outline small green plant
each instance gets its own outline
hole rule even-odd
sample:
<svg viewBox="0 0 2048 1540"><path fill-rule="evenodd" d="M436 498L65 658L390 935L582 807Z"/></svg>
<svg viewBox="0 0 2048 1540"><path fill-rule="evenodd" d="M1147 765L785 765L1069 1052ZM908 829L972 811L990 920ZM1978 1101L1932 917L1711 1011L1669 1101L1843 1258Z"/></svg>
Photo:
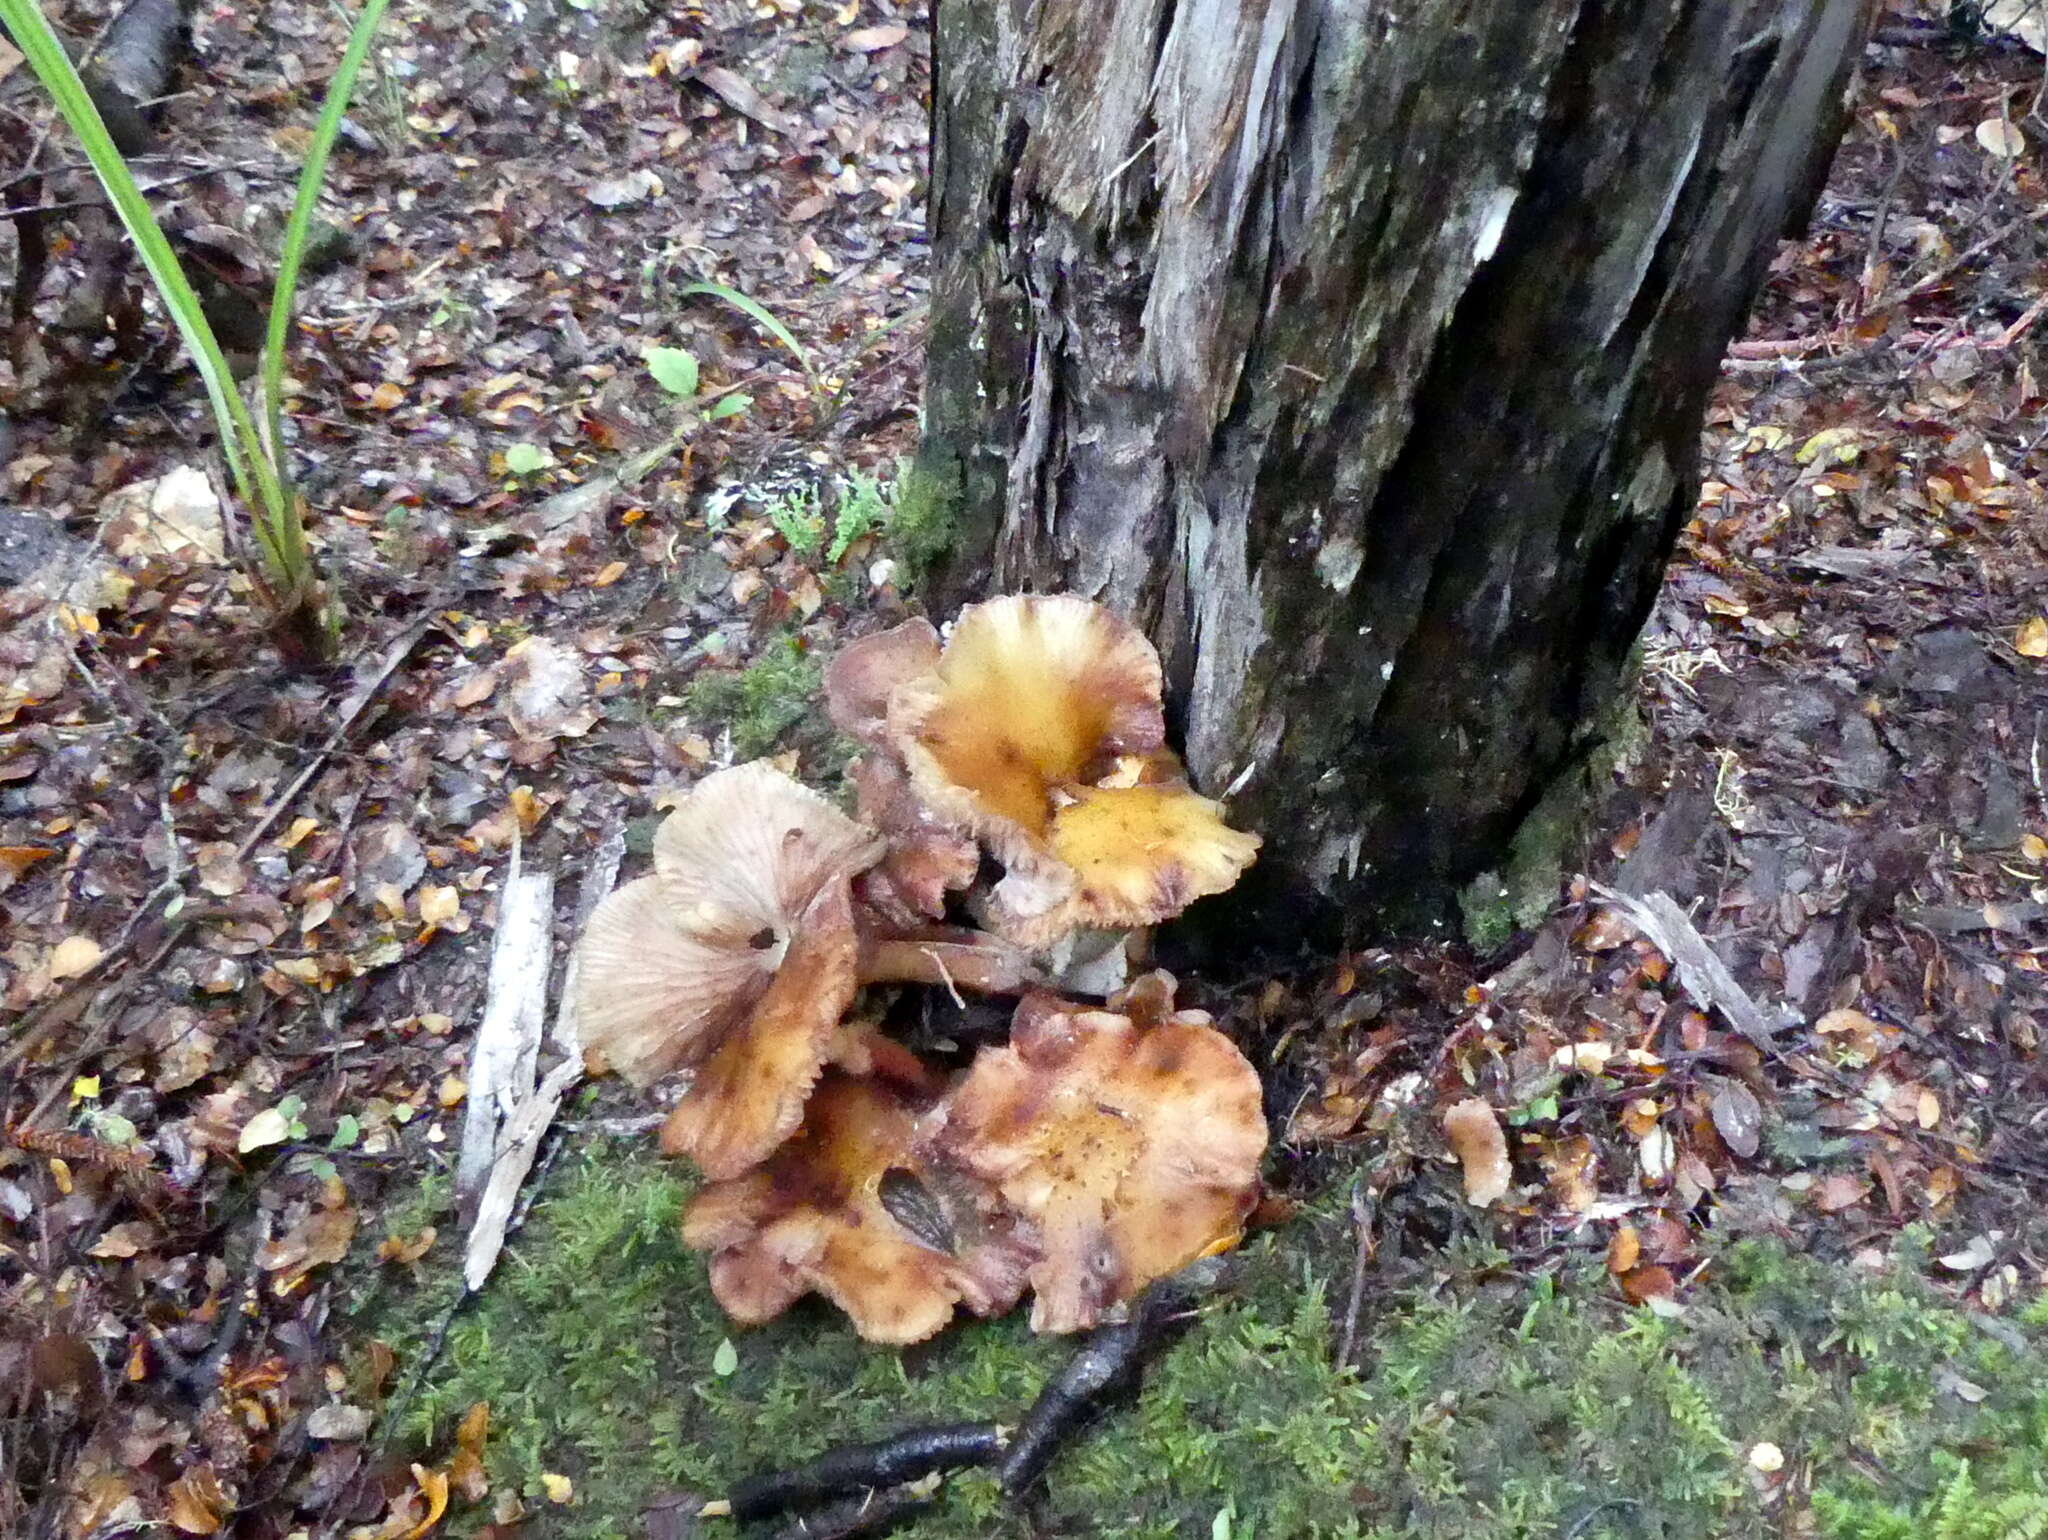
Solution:
<svg viewBox="0 0 2048 1540"><path fill-rule="evenodd" d="M685 349L661 346L647 348L642 357L650 375L663 390L682 401L696 402L700 394L700 370L696 357ZM752 397L738 391L736 387L720 392L706 392L702 415L705 421L716 421L739 414L752 406Z"/></svg>
<svg viewBox="0 0 2048 1540"><path fill-rule="evenodd" d="M258 384L259 421L242 399L222 349L182 266L115 144L69 56L35 0L0 0L0 17L82 146L202 377L236 493L251 513L260 559L252 575L270 608L283 638L317 656L332 655L335 634L305 538L301 502L285 467L282 433L284 356L293 306L326 165L357 77L389 0L365 0L331 82L311 139L281 246Z"/></svg>
<svg viewBox="0 0 2048 1540"><path fill-rule="evenodd" d="M808 353L784 324L756 300L728 286L706 280L684 286L678 297L685 298L701 294L719 299L756 322L776 341L790 352L804 371L813 397L825 394L824 382Z"/></svg>
<svg viewBox="0 0 2048 1540"><path fill-rule="evenodd" d="M505 466L512 475L523 478L535 475L554 464L554 456L546 448L522 441L507 448L504 454Z"/></svg>
<svg viewBox="0 0 2048 1540"><path fill-rule="evenodd" d="M825 545L825 519L816 489L804 488L779 494L766 505L765 514L795 555L807 559L816 556Z"/></svg>
<svg viewBox="0 0 2048 1540"><path fill-rule="evenodd" d="M889 488L876 476L859 470L850 473L839 495L831 543L827 553L828 564L836 567L855 543L871 532L888 527L892 513Z"/></svg>

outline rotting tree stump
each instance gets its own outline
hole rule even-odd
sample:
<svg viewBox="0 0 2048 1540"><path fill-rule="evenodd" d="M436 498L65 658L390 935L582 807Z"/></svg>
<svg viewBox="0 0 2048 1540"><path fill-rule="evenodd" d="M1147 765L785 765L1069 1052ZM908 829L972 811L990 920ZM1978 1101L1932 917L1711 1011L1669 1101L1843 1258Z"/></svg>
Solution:
<svg viewBox="0 0 2048 1540"><path fill-rule="evenodd" d="M1846 117L1846 91L1870 14L1865 0L1533 0L1516 6L1433 0L939 0L936 10L934 288L921 475L954 499L960 539L933 582L941 607L991 591L1072 590L1134 617L1161 647L1178 727L1197 782L1268 840L1254 902L1306 895L1360 916L1437 917L1583 769L1696 491L1697 441L1709 388L1782 234L1807 215Z"/></svg>

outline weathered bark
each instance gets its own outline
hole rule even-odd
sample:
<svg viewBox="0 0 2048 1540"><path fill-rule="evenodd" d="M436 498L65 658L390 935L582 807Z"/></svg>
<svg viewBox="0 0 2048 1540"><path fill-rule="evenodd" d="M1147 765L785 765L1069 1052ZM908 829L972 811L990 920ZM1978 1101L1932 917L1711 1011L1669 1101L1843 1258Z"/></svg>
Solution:
<svg viewBox="0 0 2048 1540"><path fill-rule="evenodd" d="M1136 618L1161 646L1192 771L1266 837L1265 871L1351 907L1433 906L1498 858L1515 828L1584 757L1694 497L1696 444L1707 392L1782 231L1808 209L1839 132L1868 0L938 0L933 216L936 268L922 468L955 484L961 540L934 585L942 603L990 589L1075 590Z"/></svg>

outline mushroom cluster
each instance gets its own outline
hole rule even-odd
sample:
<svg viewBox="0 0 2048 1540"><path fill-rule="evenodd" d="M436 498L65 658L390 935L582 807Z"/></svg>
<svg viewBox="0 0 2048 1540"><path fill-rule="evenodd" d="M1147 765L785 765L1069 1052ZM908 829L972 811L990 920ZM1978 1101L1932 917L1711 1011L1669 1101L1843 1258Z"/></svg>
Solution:
<svg viewBox="0 0 2048 1540"><path fill-rule="evenodd" d="M600 903L578 947L572 1006L587 1065L646 1088L674 1074L684 1082L660 1133L663 1151L692 1159L708 1179L683 1216L685 1243L709 1254L712 1291L736 1321L764 1323L812 1291L839 1305L866 1339L905 1344L933 1335L960 1309L1001 1315L1032 1291L1034 1330L1077 1332L1194 1258L1234 1245L1255 1202L1266 1135L1257 1073L1203 1012L1176 1009L1170 975L1120 976L1144 929L1235 883L1259 847L1194 790L1165 743L1159 659L1141 634L1096 605L1072 597L1027 595L967 608L946 639L918 620L848 646L825 673L827 713L865 749L849 770L855 818L763 760L716 772L694 786L658 830L651 871ZM1018 996L1007 1044L983 1047L963 1068L920 1056L887 1027L893 994L872 985Z"/></svg>

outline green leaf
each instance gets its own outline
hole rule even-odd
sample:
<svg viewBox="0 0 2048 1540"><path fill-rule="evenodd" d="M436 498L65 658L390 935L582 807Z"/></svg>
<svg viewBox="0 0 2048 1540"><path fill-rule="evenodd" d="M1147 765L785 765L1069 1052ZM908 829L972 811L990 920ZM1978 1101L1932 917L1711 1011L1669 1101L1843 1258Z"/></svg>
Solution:
<svg viewBox="0 0 2048 1540"><path fill-rule="evenodd" d="M389 0L366 0L351 30L344 54L330 81L307 151L282 242L270 308L260 376L259 398L268 432L266 451L275 456L281 442L282 391L285 347L290 334L293 305L328 160L359 73ZM277 534L286 565L301 570L308 568L302 522L294 499Z"/></svg>
<svg viewBox="0 0 2048 1540"><path fill-rule="evenodd" d="M697 394L699 382L699 365L693 355L685 349L657 346L645 351L643 358L650 374L661 387L674 396L687 399Z"/></svg>
<svg viewBox="0 0 2048 1540"><path fill-rule="evenodd" d="M749 409L753 403L753 398L743 393L736 393L725 396L712 405L704 414L705 421L717 421L737 415Z"/></svg>
<svg viewBox="0 0 2048 1540"><path fill-rule="evenodd" d="M505 465L511 473L518 476L530 476L552 464L552 456L547 450L529 443L517 443L505 450Z"/></svg>
<svg viewBox="0 0 2048 1540"><path fill-rule="evenodd" d="M736 1348L730 1338L721 1340L713 1355L712 1364L712 1372L720 1378L729 1377L737 1370L739 1359Z"/></svg>
<svg viewBox="0 0 2048 1540"><path fill-rule="evenodd" d="M683 287L679 297L705 294L720 299L755 320L795 357L807 376L814 394L820 392L822 387L816 370L808 354L787 327L756 300L727 286L711 282L699 282Z"/></svg>
<svg viewBox="0 0 2048 1540"><path fill-rule="evenodd" d="M362 1131L359 1119L354 1114L344 1114L337 1120L330 1138L328 1147L332 1150L344 1150L353 1146L359 1139Z"/></svg>

